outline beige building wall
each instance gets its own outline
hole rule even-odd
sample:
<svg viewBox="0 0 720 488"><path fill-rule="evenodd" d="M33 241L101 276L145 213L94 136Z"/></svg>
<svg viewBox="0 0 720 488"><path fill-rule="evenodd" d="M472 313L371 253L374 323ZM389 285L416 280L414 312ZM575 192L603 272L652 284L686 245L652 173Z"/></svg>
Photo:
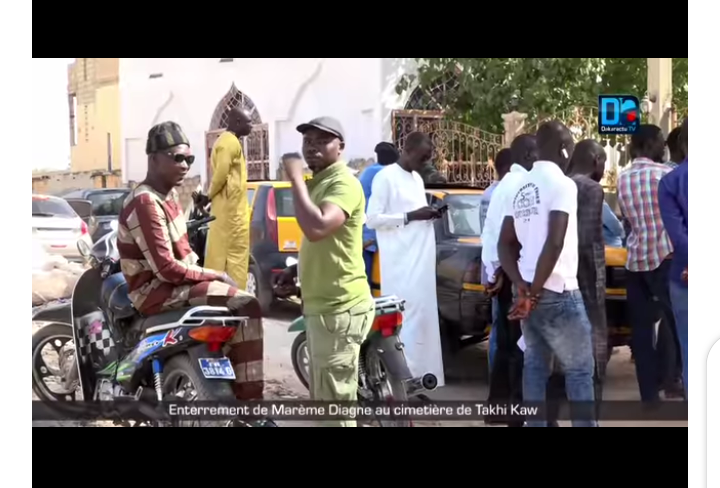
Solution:
<svg viewBox="0 0 720 488"><path fill-rule="evenodd" d="M117 170L112 172L100 171L83 171L79 172L61 171L41 172L33 173L32 178L32 190L34 194L39 194L58 195L68 191L81 189L102 188L115 188L124 187L121 176L120 171Z"/></svg>
<svg viewBox="0 0 720 488"><path fill-rule="evenodd" d="M68 100L70 112L69 131L71 150L71 171L78 172L101 170L108 170L108 155L111 154L112 170L121 169L119 75L119 58L77 58L68 70ZM108 134L110 134L110 150L108 142Z"/></svg>

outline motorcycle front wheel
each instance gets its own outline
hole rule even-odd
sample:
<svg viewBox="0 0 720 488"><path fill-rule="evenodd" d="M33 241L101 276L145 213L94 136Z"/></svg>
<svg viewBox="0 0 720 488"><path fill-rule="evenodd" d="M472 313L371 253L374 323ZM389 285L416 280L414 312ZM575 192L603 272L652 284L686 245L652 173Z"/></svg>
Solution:
<svg viewBox="0 0 720 488"><path fill-rule="evenodd" d="M37 330L32 336L32 390L41 401L66 402L73 402L82 399L77 372L73 332L70 325L59 323L51 323ZM53 358L53 352L58 358ZM68 376L75 376L69 380ZM76 368L72 372L71 368Z"/></svg>
<svg viewBox="0 0 720 488"><path fill-rule="evenodd" d="M305 388L309 389L310 375L310 368L309 355L307 343L307 336L306 332L303 332L298 335L294 341L291 349L292 363L296 375L301 383Z"/></svg>

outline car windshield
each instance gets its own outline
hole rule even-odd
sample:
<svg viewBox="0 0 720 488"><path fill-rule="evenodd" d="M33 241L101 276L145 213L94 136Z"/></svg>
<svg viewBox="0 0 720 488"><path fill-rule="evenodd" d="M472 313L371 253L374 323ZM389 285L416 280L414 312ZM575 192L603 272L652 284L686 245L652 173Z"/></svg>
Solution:
<svg viewBox="0 0 720 488"><path fill-rule="evenodd" d="M76 217L77 215L70 205L65 200L52 198L40 197L33 197L32 204L32 216L49 217Z"/></svg>
<svg viewBox="0 0 720 488"><path fill-rule="evenodd" d="M90 193L87 198L92 204L93 216L119 216L124 201L129 192L130 191L106 191L100 192Z"/></svg>
<svg viewBox="0 0 720 488"><path fill-rule="evenodd" d="M448 196L445 200L448 206L447 218L448 224L448 230L451 235L461 237L480 237L480 206L481 194L467 194L465 195L454 195Z"/></svg>

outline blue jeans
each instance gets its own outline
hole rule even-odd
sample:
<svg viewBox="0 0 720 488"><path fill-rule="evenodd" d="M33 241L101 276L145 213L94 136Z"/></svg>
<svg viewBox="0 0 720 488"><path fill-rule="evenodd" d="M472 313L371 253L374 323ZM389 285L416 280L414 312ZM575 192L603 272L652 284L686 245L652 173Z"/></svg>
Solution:
<svg viewBox="0 0 720 488"><path fill-rule="evenodd" d="M496 333L498 320L498 314L499 306L498 297L494 296L492 299L492 325L491 330L489 336L488 355L489 361L489 369L490 373L492 370L495 354L497 350L497 337Z"/></svg>
<svg viewBox="0 0 720 488"><path fill-rule="evenodd" d="M548 380L552 372L552 357L559 361L565 376L566 394L570 402L595 402L594 379L594 361L590 323L584 305L580 290L567 291L560 294L548 290L544 290L537 306L522 323L522 329L526 346L524 358L523 393L524 402L541 403L546 401L546 393ZM597 422L592 420L573 420L572 427L597 427ZM527 421L528 427L545 427L548 423L544 420Z"/></svg>
<svg viewBox="0 0 720 488"><path fill-rule="evenodd" d="M675 323L677 331L678 340L680 344L683 366L683 379L685 390L685 396L688 397L688 304L688 287L670 280L670 295L675 319Z"/></svg>

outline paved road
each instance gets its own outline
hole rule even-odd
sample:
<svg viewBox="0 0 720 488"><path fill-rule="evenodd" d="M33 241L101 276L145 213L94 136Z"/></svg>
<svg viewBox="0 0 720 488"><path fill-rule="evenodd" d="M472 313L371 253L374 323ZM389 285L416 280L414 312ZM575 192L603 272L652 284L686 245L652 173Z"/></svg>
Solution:
<svg viewBox="0 0 720 488"><path fill-rule="evenodd" d="M306 399L309 393L296 377L291 360L291 346L297 334L287 332L290 321L299 314L299 307L292 303L284 303L279 306L270 317L264 320L265 334L265 358L267 385L267 397L275 399ZM452 369L460 373L449 380L447 386L429 395L434 400L482 401L488 397L488 374L486 349L484 344L463 350ZM634 366L630 361L629 351L623 348L616 352L609 365L607 382L604 395L607 400L639 400L639 395L635 375ZM603 422L601 426L668 426L687 427L687 422ZM446 427L486 427L482 421L452 422L420 422L415 425L422 427L441 426ZM311 422L281 422L282 427L309 427L315 424Z"/></svg>

